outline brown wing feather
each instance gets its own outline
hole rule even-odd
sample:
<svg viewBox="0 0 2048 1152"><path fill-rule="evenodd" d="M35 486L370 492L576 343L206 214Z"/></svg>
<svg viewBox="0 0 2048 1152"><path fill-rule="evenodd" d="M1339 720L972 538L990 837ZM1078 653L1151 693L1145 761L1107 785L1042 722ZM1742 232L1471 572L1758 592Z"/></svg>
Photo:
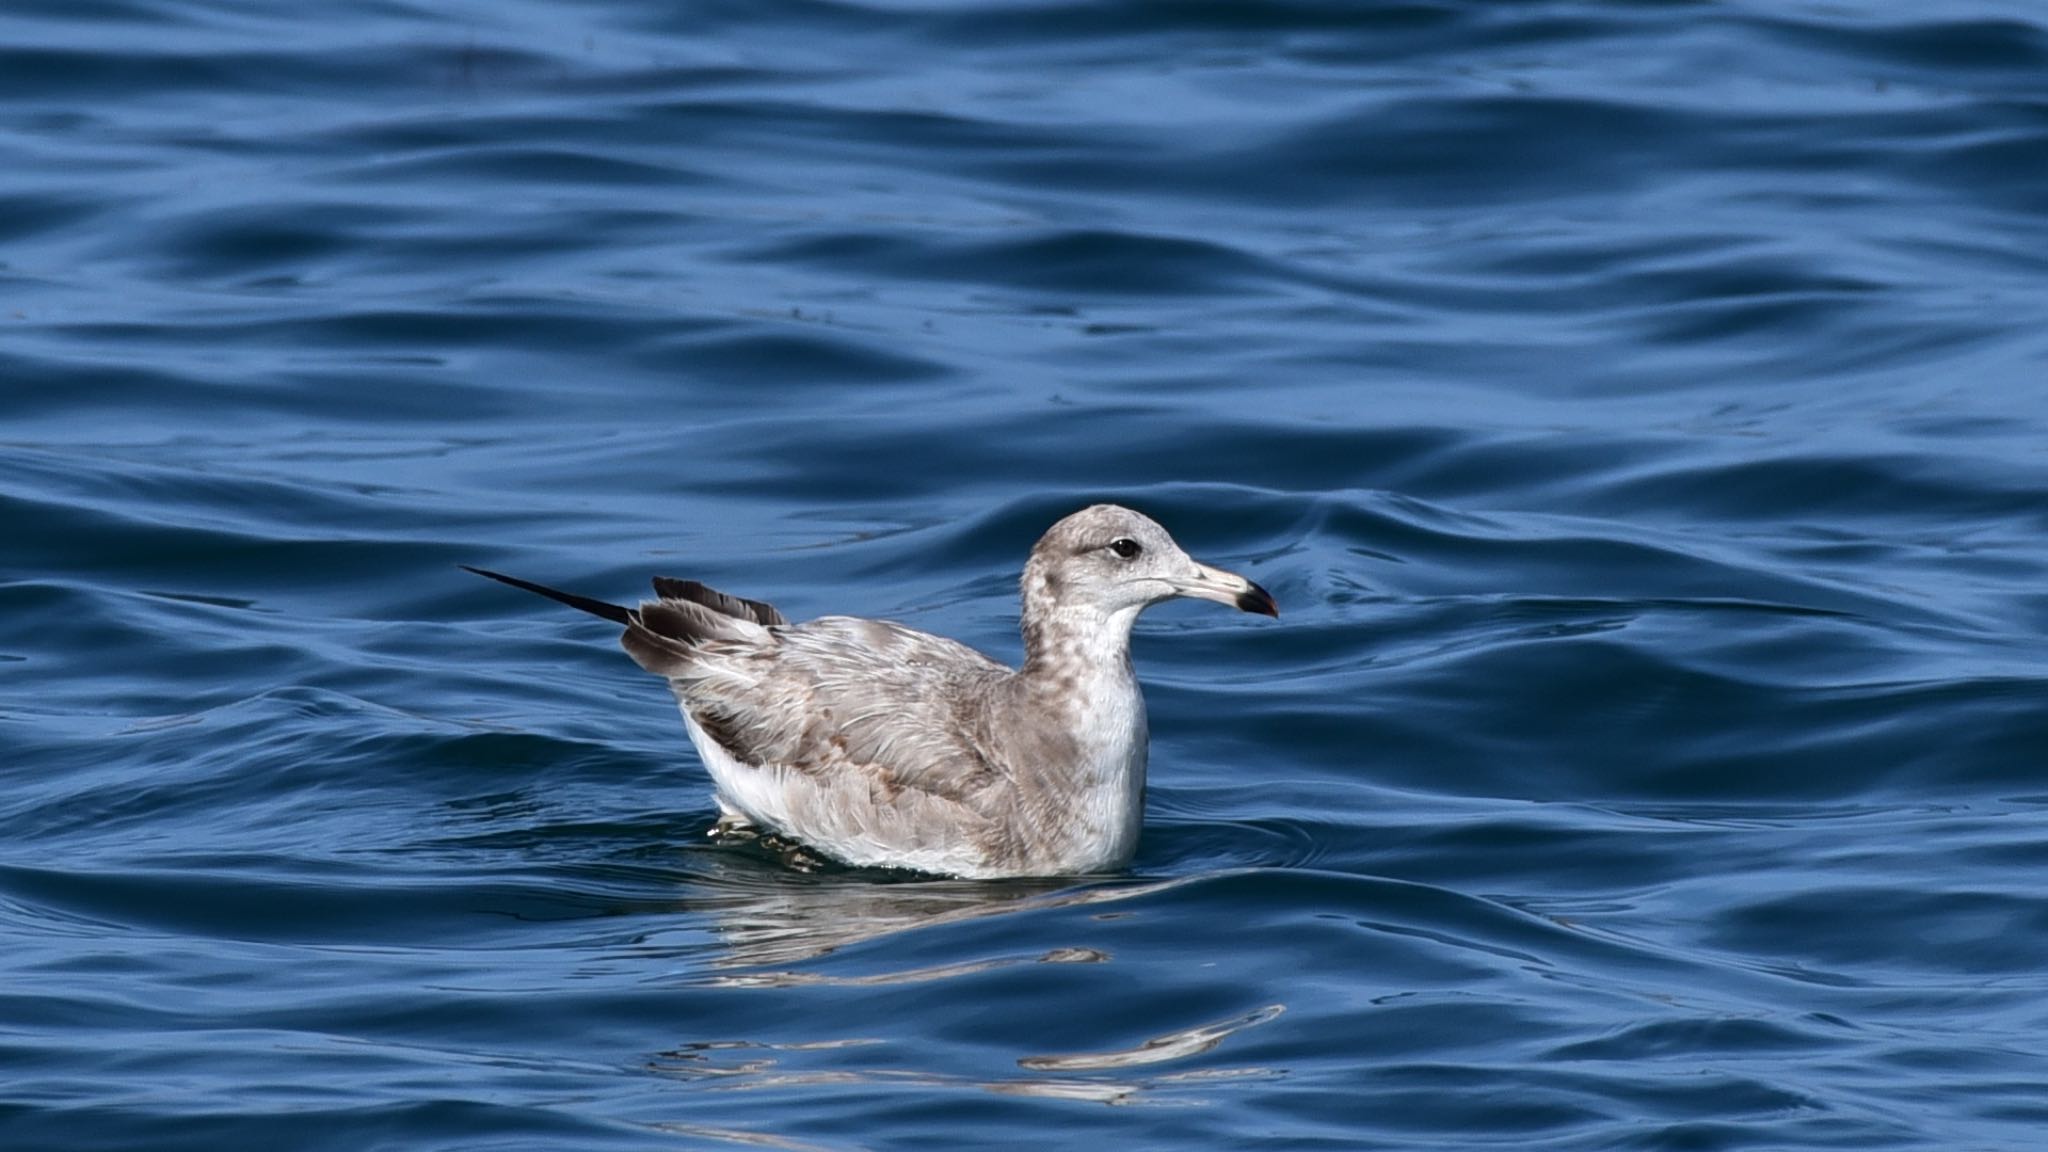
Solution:
<svg viewBox="0 0 2048 1152"><path fill-rule="evenodd" d="M772 642L708 643L694 649L688 668L670 675L678 695L698 725L740 764L778 766L822 779L845 774L867 779L885 792L907 789L964 801L1005 773L985 755L980 733L962 729L953 708L1005 674L1004 669L962 645L883 622L829 616L772 633Z"/></svg>

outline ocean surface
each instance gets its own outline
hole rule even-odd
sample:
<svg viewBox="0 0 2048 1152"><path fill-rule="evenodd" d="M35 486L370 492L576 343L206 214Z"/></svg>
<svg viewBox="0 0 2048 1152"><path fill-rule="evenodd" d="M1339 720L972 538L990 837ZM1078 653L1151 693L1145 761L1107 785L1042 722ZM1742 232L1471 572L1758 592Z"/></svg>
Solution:
<svg viewBox="0 0 2048 1152"><path fill-rule="evenodd" d="M2038 1149L2048 1144L2048 8L2035 0L893 2L10 0L0 12L0 1149L323 1149ZM1277 622L1187 602L1149 612L1135 641L1155 738L1143 845L1126 874L1000 885L788 867L704 836L717 811L667 690L624 657L611 627L459 571L466 562L628 602L657 574L697 578L787 611L887 616L1016 659L1016 571L1046 525L1102 498L1150 512L1194 554L1269 586Z"/></svg>

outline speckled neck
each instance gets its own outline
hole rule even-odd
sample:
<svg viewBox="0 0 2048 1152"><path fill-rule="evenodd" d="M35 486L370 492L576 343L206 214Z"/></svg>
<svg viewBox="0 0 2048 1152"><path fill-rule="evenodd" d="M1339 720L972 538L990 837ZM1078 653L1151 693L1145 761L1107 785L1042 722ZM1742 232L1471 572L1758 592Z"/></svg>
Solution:
<svg viewBox="0 0 2048 1152"><path fill-rule="evenodd" d="M1112 612L1092 602L1076 602L1068 595L1052 565L1036 553L1026 565L1022 580L1021 629L1026 657L1020 672L1026 679L1072 683L1094 679L1104 674L1130 676L1130 633L1139 610L1136 606Z"/></svg>
<svg viewBox="0 0 2048 1152"><path fill-rule="evenodd" d="M1012 826L1020 829L1015 850L1033 862L1027 870L1094 871L1122 867L1135 852L1143 817L1148 731L1144 703L1131 661L1130 633L1141 604L1110 610L1092 600L1076 601L1073 589L1060 587L1057 574L1035 554L1023 576L1022 630L1027 658L1002 692L1006 746L1028 751L1013 761Z"/></svg>

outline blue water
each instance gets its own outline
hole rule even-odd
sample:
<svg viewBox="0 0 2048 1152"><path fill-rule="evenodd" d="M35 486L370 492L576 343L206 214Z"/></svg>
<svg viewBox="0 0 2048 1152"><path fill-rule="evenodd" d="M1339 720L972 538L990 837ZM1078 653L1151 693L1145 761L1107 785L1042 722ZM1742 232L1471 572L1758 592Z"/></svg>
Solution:
<svg viewBox="0 0 2048 1152"><path fill-rule="evenodd" d="M0 27L0 1148L23 1149L1061 1148L2036 1149L2048 1127L2048 12L2037 2L838 3L11 0ZM1015 570L1045 525L1102 497L1146 509L1199 557L1249 573L1281 601L1278 622L1182 603L1150 612L1136 642L1155 732L1144 845L1127 875L1005 886L795 871L703 837L716 812L665 688L625 659L610 628L459 572L469 562L626 600L655 572L698 578L789 612L885 615L1015 658Z"/></svg>

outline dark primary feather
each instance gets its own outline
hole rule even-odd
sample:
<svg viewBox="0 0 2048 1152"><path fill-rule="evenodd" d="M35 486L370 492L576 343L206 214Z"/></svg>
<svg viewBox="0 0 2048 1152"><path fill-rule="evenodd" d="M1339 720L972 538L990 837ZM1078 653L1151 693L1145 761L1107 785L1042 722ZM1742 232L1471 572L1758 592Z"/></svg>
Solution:
<svg viewBox="0 0 2048 1152"><path fill-rule="evenodd" d="M696 657L696 648L707 641L760 640L766 636L760 628L787 626L787 620L770 605L721 593L696 581L659 577L653 583L660 600L645 601L635 610L469 565L459 565L463 569L581 610L626 627L621 644L645 670L668 677L682 675Z"/></svg>
<svg viewBox="0 0 2048 1152"><path fill-rule="evenodd" d="M726 615L771 627L788 625L788 621L777 609L766 603L725 594L694 580L684 580L667 577L654 577L652 583L657 596L665 600L682 600L696 603Z"/></svg>

